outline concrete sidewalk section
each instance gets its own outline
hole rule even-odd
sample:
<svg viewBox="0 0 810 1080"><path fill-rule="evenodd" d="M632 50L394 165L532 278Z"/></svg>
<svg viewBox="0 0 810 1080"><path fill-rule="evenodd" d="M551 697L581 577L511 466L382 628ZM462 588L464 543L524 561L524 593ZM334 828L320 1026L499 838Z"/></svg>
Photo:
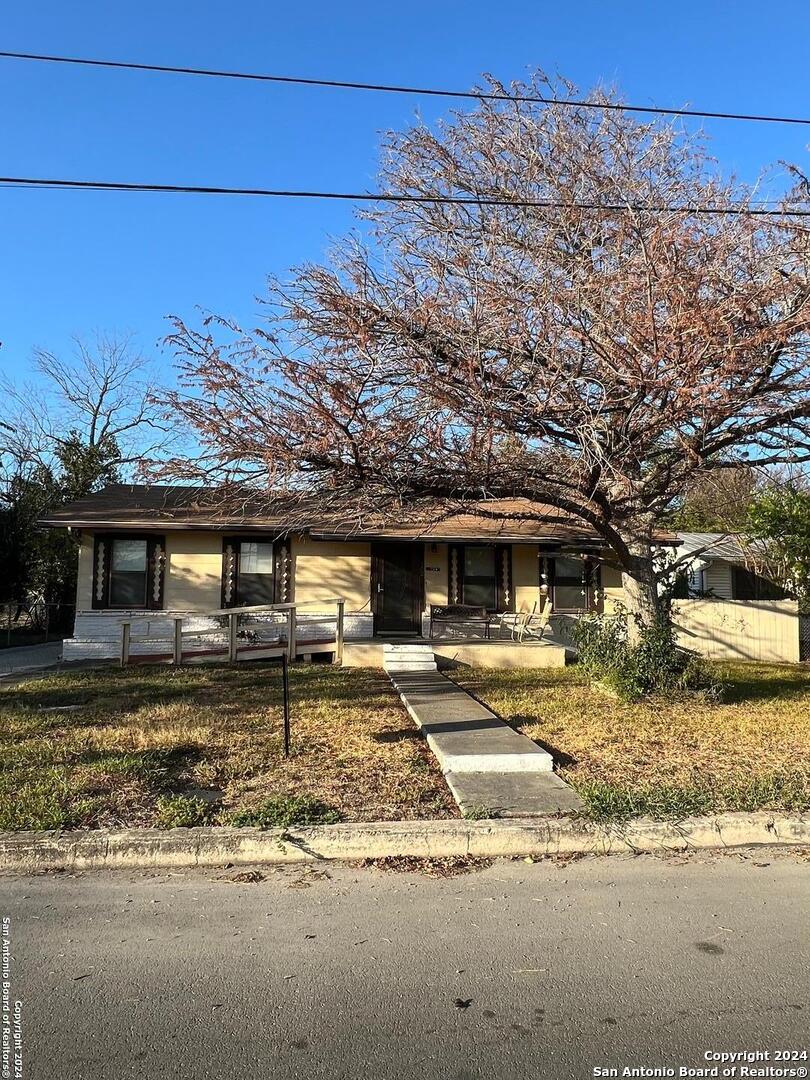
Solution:
<svg viewBox="0 0 810 1080"><path fill-rule="evenodd" d="M583 805L578 795L554 773L552 756L514 729L466 692L438 672L389 670L388 674L413 719L426 736L429 746L438 759L452 792L464 813L483 808L500 816L521 817L577 810Z"/></svg>
<svg viewBox="0 0 810 1080"><path fill-rule="evenodd" d="M62 641L54 641L47 643L25 646L6 648L0 650L0 676L42 670L55 666L60 661L62 654Z"/></svg>

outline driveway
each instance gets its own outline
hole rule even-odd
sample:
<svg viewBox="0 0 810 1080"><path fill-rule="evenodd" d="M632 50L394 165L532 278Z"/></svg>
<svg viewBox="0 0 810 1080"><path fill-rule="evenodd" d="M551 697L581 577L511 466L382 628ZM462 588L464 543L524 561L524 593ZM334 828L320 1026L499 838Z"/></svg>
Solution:
<svg viewBox="0 0 810 1080"><path fill-rule="evenodd" d="M55 666L61 658L62 652L62 641L57 641L35 645L0 649L0 676L44 669Z"/></svg>
<svg viewBox="0 0 810 1080"><path fill-rule="evenodd" d="M267 869L258 883L237 883L235 869L162 874L72 875L0 878L3 913L11 914L12 999L22 998L27 1074L40 1080L100 1080L108 1078L290 1078L448 1080L592 1077L596 1067L656 1066L705 1066L706 1051L801 1049L808 1030L810 864L799 856L761 849L742 855L589 858L565 864L506 861L447 880L343 867Z"/></svg>

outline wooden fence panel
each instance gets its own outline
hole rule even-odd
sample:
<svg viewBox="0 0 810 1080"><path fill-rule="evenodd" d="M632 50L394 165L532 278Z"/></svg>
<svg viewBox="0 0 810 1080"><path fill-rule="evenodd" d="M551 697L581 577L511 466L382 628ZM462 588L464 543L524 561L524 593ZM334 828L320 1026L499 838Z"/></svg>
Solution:
<svg viewBox="0 0 810 1080"><path fill-rule="evenodd" d="M717 599L674 600L673 609L679 644L709 658L719 660L751 660L765 662L799 662L799 622L797 602L792 600L768 601L741 601Z"/></svg>

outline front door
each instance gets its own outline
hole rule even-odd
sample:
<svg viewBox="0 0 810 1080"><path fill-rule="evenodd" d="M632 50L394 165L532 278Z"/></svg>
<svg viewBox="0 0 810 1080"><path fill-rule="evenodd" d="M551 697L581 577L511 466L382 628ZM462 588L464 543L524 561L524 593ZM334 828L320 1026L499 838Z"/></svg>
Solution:
<svg viewBox="0 0 810 1080"><path fill-rule="evenodd" d="M423 591L423 545L419 543L398 543L393 542L375 544L372 549L372 591L374 614L374 630L375 634L397 633L420 634Z"/></svg>

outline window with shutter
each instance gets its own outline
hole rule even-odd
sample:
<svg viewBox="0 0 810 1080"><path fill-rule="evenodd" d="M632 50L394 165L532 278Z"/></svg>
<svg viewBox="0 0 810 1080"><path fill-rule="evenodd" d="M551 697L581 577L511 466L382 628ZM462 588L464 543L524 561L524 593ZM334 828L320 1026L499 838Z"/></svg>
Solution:
<svg viewBox="0 0 810 1080"><path fill-rule="evenodd" d="M142 610L162 609L163 604L165 561L165 538L132 534L97 534L95 538L94 558L93 607L97 609Z"/></svg>
<svg viewBox="0 0 810 1080"><path fill-rule="evenodd" d="M288 558L286 549L277 550L274 542L254 538L226 537L223 543L223 575L222 602L224 607L267 605L279 602L277 596L288 591L287 579L289 573L287 564Z"/></svg>

